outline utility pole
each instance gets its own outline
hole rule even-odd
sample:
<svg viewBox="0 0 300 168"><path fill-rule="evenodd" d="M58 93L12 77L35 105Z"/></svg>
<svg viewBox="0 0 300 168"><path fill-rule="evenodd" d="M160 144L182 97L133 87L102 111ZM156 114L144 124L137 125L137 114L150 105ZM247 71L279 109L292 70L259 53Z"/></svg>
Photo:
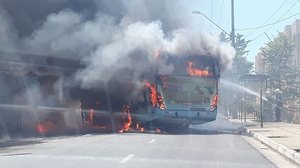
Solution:
<svg viewBox="0 0 300 168"><path fill-rule="evenodd" d="M231 0L231 33L230 38L231 36L232 47L235 48L236 48L235 36L235 32L234 19L234 0Z"/></svg>
<svg viewBox="0 0 300 168"><path fill-rule="evenodd" d="M260 86L261 84L260 88L261 86L260 91L260 120L261 128L263 128L263 105L262 96L263 86L263 82L261 79L260 83L261 82Z"/></svg>
<svg viewBox="0 0 300 168"><path fill-rule="evenodd" d="M231 37L230 35L231 39L231 43L233 48L235 49L235 38L234 23L234 0L231 0Z"/></svg>

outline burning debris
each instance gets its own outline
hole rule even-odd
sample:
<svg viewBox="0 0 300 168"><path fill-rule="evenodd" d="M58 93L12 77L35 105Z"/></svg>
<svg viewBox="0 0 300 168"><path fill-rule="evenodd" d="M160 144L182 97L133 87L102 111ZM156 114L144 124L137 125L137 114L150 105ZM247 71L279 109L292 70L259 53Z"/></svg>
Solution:
<svg viewBox="0 0 300 168"><path fill-rule="evenodd" d="M53 130L55 127L54 123L51 121L43 121L45 122L41 122L36 125L36 129L38 133L43 134L47 133L49 131Z"/></svg>
<svg viewBox="0 0 300 168"><path fill-rule="evenodd" d="M140 131L143 132L144 132L144 128L139 126L141 125L138 123L137 122L135 129Z"/></svg>
<svg viewBox="0 0 300 168"><path fill-rule="evenodd" d="M124 105L122 110L123 112L123 119L122 117L123 121L123 128L119 131L121 132L125 132L123 131L128 132L130 129L131 124L132 126L132 120L130 112L131 112L131 107L128 105Z"/></svg>
<svg viewBox="0 0 300 168"><path fill-rule="evenodd" d="M160 109L165 110L166 109L166 105L165 104L162 96L161 93L157 93L157 105L158 105Z"/></svg>
<svg viewBox="0 0 300 168"><path fill-rule="evenodd" d="M119 131L120 133L124 132L135 131L144 132L144 128L139 125L141 124L137 123L136 122L135 126L134 128L133 123L131 115L131 111L132 111L130 106L128 105L124 105L122 111L123 111L123 115L122 119L123 123L123 128L120 130Z"/></svg>
<svg viewBox="0 0 300 168"><path fill-rule="evenodd" d="M37 133L41 135L45 135L57 132L64 129L66 125L65 126L64 116L60 113L52 112L44 116L47 116L47 118L41 119L42 121L36 123L35 128Z"/></svg>

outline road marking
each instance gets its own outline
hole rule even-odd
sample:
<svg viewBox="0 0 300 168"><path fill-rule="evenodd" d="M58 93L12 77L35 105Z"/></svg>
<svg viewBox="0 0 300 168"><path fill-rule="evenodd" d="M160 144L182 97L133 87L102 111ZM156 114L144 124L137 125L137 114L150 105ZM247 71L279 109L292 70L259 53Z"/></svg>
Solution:
<svg viewBox="0 0 300 168"><path fill-rule="evenodd" d="M124 164L125 163L135 156L134 154L131 154L121 160L120 163Z"/></svg>
<svg viewBox="0 0 300 168"><path fill-rule="evenodd" d="M148 142L150 144L156 141L156 139L152 139L152 140Z"/></svg>

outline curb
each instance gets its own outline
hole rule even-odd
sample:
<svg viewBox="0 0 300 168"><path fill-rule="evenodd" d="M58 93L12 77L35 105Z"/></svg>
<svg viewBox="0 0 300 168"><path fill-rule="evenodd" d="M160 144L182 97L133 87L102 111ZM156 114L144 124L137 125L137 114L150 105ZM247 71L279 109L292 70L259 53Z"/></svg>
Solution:
<svg viewBox="0 0 300 168"><path fill-rule="evenodd" d="M300 165L300 154L298 153L294 150L290 149L283 145L276 142L271 139L260 134L250 130L246 128L246 132L250 135L268 146L286 157L291 160L295 162L296 164Z"/></svg>

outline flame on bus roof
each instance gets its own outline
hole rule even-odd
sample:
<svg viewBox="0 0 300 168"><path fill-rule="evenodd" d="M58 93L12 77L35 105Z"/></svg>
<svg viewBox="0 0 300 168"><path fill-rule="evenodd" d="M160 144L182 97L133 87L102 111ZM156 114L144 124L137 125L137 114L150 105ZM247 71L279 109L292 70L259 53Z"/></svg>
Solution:
<svg viewBox="0 0 300 168"><path fill-rule="evenodd" d="M187 64L188 64L187 69L188 74L192 76L206 77L210 77L213 76L212 72L208 70L199 69L195 67L195 63L194 63L190 61L188 61Z"/></svg>

